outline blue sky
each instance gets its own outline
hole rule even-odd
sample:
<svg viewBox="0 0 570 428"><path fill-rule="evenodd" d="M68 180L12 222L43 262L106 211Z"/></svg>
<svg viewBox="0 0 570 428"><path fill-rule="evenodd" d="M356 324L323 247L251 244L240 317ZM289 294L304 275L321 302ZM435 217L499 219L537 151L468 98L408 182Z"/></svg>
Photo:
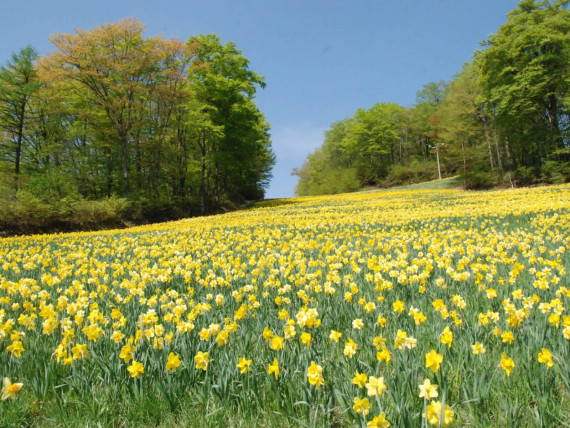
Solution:
<svg viewBox="0 0 570 428"><path fill-rule="evenodd" d="M413 105L417 91L427 82L450 79L471 56L485 38L506 21L506 14L517 6L518 1L509 0L171 0L3 0L0 9L0 63L5 64L14 52L27 45L33 45L42 55L52 49L47 37L56 32L72 32L76 29L87 29L133 15L147 25L146 34L187 39L190 35L217 33L224 42L233 41L251 62L249 68L265 76L267 87L256 94L257 103L271 125L272 141L277 160L267 198L293 196L297 178L289 175L292 169L301 165L308 154L322 144L324 131L334 122L350 116L360 107L369 107L377 102L395 102L405 106Z"/></svg>

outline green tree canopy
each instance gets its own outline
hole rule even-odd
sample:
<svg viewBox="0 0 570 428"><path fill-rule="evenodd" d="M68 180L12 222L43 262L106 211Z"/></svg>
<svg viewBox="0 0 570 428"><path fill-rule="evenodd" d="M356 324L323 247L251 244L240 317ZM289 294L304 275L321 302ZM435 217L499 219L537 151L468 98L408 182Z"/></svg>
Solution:
<svg viewBox="0 0 570 428"><path fill-rule="evenodd" d="M0 143L2 160L14 164L14 170L15 188L18 189L18 179L20 174L22 157L25 150L26 121L28 120L30 101L39 88L39 84L35 62L37 58L37 53L32 47L28 46L12 56L12 60L7 65L0 68L0 129L2 133Z"/></svg>

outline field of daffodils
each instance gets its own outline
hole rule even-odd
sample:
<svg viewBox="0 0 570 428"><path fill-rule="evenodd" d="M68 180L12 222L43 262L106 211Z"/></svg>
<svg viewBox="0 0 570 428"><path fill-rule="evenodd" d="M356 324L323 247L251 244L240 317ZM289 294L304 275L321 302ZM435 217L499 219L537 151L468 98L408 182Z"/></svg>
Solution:
<svg viewBox="0 0 570 428"><path fill-rule="evenodd" d="M570 427L570 185L473 193L456 190L393 191L265 201L243 211L117 231L0 238L0 375L3 379L0 426L357 426L378 427L481 426Z"/></svg>

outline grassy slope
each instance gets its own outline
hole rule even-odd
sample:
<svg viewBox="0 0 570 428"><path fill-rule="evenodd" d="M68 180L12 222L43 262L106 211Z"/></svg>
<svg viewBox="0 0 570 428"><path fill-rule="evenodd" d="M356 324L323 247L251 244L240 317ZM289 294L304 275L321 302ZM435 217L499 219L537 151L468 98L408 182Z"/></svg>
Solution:
<svg viewBox="0 0 570 428"><path fill-rule="evenodd" d="M394 187L389 190L418 190L433 189L431 190L440 189L444 189L455 188L461 185L460 184L459 177L455 176L438 180L434 180L426 182L413 184Z"/></svg>
<svg viewBox="0 0 570 428"><path fill-rule="evenodd" d="M48 358L54 346L46 347L44 355L46 363L45 368L40 368L40 372L46 371L46 379L51 379L43 384L42 373L38 376L37 362L31 355L33 342L29 341L30 353L21 360L10 359L6 366L12 373L0 373L25 382L25 386L19 399L12 402L0 403L0 426L55 426L95 426L99 423L103 426L252 426L294 426L311 425L313 415L315 427L327 423L334 423L338 426L350 426L350 420L355 420L359 415L351 415L352 395L357 395L359 390L349 382L356 368L363 370L364 366L359 365L358 358L348 360L341 355L344 338L358 333L350 331L350 322L347 321L347 330L339 347L337 360L348 367L343 371L334 369L329 366L325 368L326 381L325 388L321 390L321 398L327 396L323 391L331 385L345 387L346 401L331 410L323 402L319 403L324 409L333 411L340 410L339 414L322 415L320 407L305 405L297 395L297 389L312 391L306 380L305 367L310 359L315 357L311 352L320 352L320 348L330 347L327 330L321 333L317 330L313 332L317 340L310 350L295 342L296 353L292 353L288 372L284 372L279 385L280 390L289 393L285 406L271 393L277 389L266 371L266 363L271 360L267 358L259 362L250 377L259 381L255 388L244 387L245 383L238 374L231 375L232 382L228 383L230 393L220 395L218 384L210 385L205 375L191 385L185 381L180 383L178 392L170 403L168 391L162 391L155 385L163 372L162 368L153 370L151 365L147 365L147 374L143 379L145 383L144 394L137 387L138 383L129 378L124 364L117 369L120 376L113 375L114 382L106 381L100 370L95 367L97 362L96 351L83 366L77 361L77 369L72 372L68 368L56 363L54 358ZM299 198L277 201L269 207L249 212L243 211L210 218L193 219L185 222L152 226L153 230L136 229L118 232L118 237L129 237L130 233L140 232L140 238L160 235L164 237L156 240L155 244L166 247L174 238L181 245L188 245L183 250L193 255L198 250L191 245L200 238L206 240L198 246L209 245L204 251L212 255L215 245L210 243L226 239L225 244L227 248L236 242L237 237L247 235L259 245L281 247L277 243L271 244L269 239L262 236L265 228L268 232L291 231L291 236L280 238L285 242L299 244L299 238L311 235L324 247L325 242L334 242L337 249L351 234L340 234L347 226L361 237L377 236L380 232L391 243L399 235L378 230L374 233L366 231L369 226L372 230L380 220L396 222L390 228L397 228L398 224L405 226L399 233L407 233L406 219L399 217L407 215L417 215L426 221L422 212L441 209L440 215L448 222L472 234L472 228L465 224L471 214L475 215L476 210L470 208L459 212L463 216L448 217L445 205L450 202L449 209L466 205L479 208L485 212L484 221L488 222L502 234L502 239L511 235L517 239L516 230L528 228L532 231L538 225L531 227L529 223L535 216L528 217L525 207L532 207L529 201L522 209L522 213L512 214L512 207L534 199L540 200L537 189L511 192L491 192L487 195L481 193L463 192L459 195L436 195L430 196L430 192L419 192L412 197L404 195L340 195L328 198ZM474 340L458 328L453 348L445 352L446 369L449 379L449 390L447 396L458 414L458 422L453 426L459 426L466 421L475 426L493 426L540 426L542 420L537 417L537 421L533 420L536 405L542 419L542 412L546 412L547 422L552 423L561 413L568 414L568 396L563 386L559 382L560 371L567 368L558 362L554 369L548 370L538 364L535 357L540 347L537 342L529 341L532 346L525 346L515 349L528 351L532 358L526 359L496 338L495 342L487 332L478 339L488 342L489 351L485 357L473 357L470 352L470 344ZM393 299L400 297L406 301L406 308L411 304L423 308L429 316L429 322L422 328L431 330L425 334L425 340L420 340L420 351L415 351L419 356L420 365L415 367L415 378L409 381L409 376L396 374L404 372L403 367L408 367L404 357L408 351L393 351L394 360L382 374L386 376L389 387L389 394L383 399L400 396L407 400L417 400L417 377L427 371L423 366L422 355L433 347L441 350L446 348L436 343L445 321L433 311L431 301L417 293L398 296L387 292L387 301L382 310L392 318L397 319L390 309ZM502 295L495 301L488 300L483 292L477 294L475 286L468 295L465 289L450 281L450 287L456 287L458 292L463 292L470 306L480 306L481 312L489 308L492 302L503 314L500 304L501 297L509 296L514 286L507 288L496 286ZM496 368L502 349L506 349L518 362L512 377L506 377L502 371ZM391 349L396 329L408 324L409 332L416 331L411 317L404 312L399 318L399 322L393 325L390 320L384 335L390 339L388 343ZM348 314L349 308L343 301L344 286L339 288L335 309L335 320L343 315L349 320L356 316L366 316L362 311ZM423 189L433 189L443 185L453 188L453 178L386 190L377 193L386 193L394 190ZM259 340L261 330L267 321L263 316L268 316L268 312L260 312L260 317L245 320L243 332L248 330L247 326L257 326L257 329L251 329L255 342ZM463 359L482 364L485 360L490 373L496 372L492 377L477 376L484 372L474 370L468 363L464 369L456 368ZM545 213L545 227L558 222L558 232L567 230L567 226L555 217L551 219L547 209L542 208L536 211L540 217ZM535 382L539 386L555 386L557 390L549 389L543 394L544 400L539 403L528 384ZM546 322L547 316L541 316L535 308L533 316L538 319L528 323L530 330L539 320L545 327L538 331L555 330ZM456 292L440 290L431 283L428 293L445 297L452 310L449 297ZM188 353L186 360L189 367L181 369L178 375L184 376L188 374L194 375L192 354ZM297 377L293 379L295 373L290 369L297 360L298 355L307 356ZM232 348L227 359L247 354L248 348L240 349ZM568 201L566 188L559 188L560 196L554 195L552 201ZM224 355L220 352L217 362L212 365L212 376L224 366L221 362ZM375 350L370 346L363 346L361 352L368 352L369 361L376 361ZM118 254L115 250L109 262L114 261L116 257L124 257L126 261L135 257L132 253ZM356 280L361 287L361 295L372 291L364 286L363 273ZM548 253L557 249L559 245L545 247L543 257L550 259L554 257ZM508 275L510 270L509 263L500 263L500 275ZM402 426L394 422L398 415L391 404L392 409L388 408L389 414L394 426ZM550 242L554 235L545 234L540 227L539 236ZM377 198L383 202L375 209L370 209L367 204L374 202ZM528 276L525 292L528 295L534 292ZM555 290L554 285L550 293L542 292L544 300L548 302ZM528 193L528 197L513 200L507 204L510 199L523 192ZM373 325L377 313L372 313L367 320L369 326ZM232 342L232 346L244 345L240 331L239 339ZM517 333L517 339L513 347L523 342L522 333ZM96 234L90 234L90 243L96 246ZM234 360L225 366L236 372ZM527 379L526 373L539 373L542 375ZM414 214L414 210L407 209L418 204L422 208ZM394 293L406 290L411 287L395 287ZM414 248L409 257L421 258ZM326 309L324 300L318 310L324 313ZM567 202L559 214L563 215L568 208ZM473 317L465 316L466 320L474 318L476 310L471 308ZM460 375L465 377L461 390L459 379ZM66 234L52 239L70 239ZM332 317L323 317L324 323L330 323ZM257 350L265 353L267 346L260 346ZM568 267L568 258L561 257L562 262ZM437 340L426 348L426 340L433 340ZM445 275L444 269L431 276ZM250 277L243 277L240 282L248 283ZM138 240L141 246L154 244ZM552 340L548 347L552 347L560 343ZM460 401L464 395L472 401L466 402ZM272 303L267 303L262 308L273 308ZM421 411L419 406L415 406L415 416ZM193 235L185 235L195 229L199 232ZM497 207L498 214L490 209L491 205ZM342 273L353 273L347 266ZM274 223L280 228L264 227ZM332 249L329 257L336 255L336 249ZM514 397L507 397L508 391L513 391ZM166 262L173 259L172 255L162 260ZM505 396L504 401L497 401L501 394ZM149 348L148 353L150 362L153 353ZM92 385L91 389L83 388L83 384ZM388 209L394 213L392 217L387 216ZM489 385L484 395L482 386ZM5 271L3 276L16 275ZM28 337L33 337L34 332L28 331ZM115 355L120 347L113 346ZM560 397L559 402L554 403L556 395ZM325 258L323 254L314 255L318 258ZM480 226L483 232L487 230L487 226ZM371 302L375 294L367 296ZM457 242L458 248L463 248L463 244ZM431 328L431 322L440 324ZM261 355L252 355L257 361ZM408 202L401 206L400 199ZM208 262L202 259L202 263L207 267ZM473 399L476 393L481 394L477 399ZM370 345L371 333L366 342ZM493 222L488 219L490 215L497 216L492 218ZM388 250L378 250L381 255ZM168 232L177 228L178 233ZM216 236L209 231L220 232ZM35 386L32 382L32 378L38 382ZM307 257L311 256L312 252L308 250ZM256 256L251 259L256 261L260 258ZM324 233L323 221L327 227ZM252 406L258 400L261 404ZM406 388L396 389L405 384ZM367 215L359 215L364 210ZM523 275L528 275L528 267ZM165 355L161 355L161 365ZM447 230L450 224L441 229ZM80 244L85 240L78 238ZM476 237L483 243L488 242ZM472 202L469 198L478 198ZM352 419L343 420L343 416ZM232 314L234 307L227 314ZM291 308L291 315L296 312ZM268 401L262 402L263 396ZM393 253L394 260L398 254ZM37 278L41 276L38 269ZM139 237L132 234L133 239ZM45 389L45 397L41 394ZM351 253L343 256L348 258ZM434 224L439 225L439 219ZM519 247L513 246L513 251ZM69 372L69 377L63 376ZM427 240L423 245L428 246ZM449 236L455 238L460 235ZM402 382L395 382L397 378ZM364 391L359 395L364 396ZM377 414L377 409L372 413Z"/></svg>

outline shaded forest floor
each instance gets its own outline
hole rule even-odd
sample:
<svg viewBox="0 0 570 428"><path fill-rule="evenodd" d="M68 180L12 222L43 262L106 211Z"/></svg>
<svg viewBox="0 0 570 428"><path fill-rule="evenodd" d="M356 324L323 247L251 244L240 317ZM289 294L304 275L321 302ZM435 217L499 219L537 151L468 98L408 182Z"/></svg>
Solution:
<svg viewBox="0 0 570 428"><path fill-rule="evenodd" d="M104 230L114 230L127 229L133 227L179 220L185 218L189 218L205 216L210 216L244 209L254 204L259 201L244 201L244 203L223 205L216 210L202 215L194 213L188 213L188 215L171 215L147 217L141 216L134 217L127 215L121 215L113 211L112 206L109 215L93 215L82 216L80 220L74 219L51 219L48 221L36 221L43 216L41 211L27 218L15 218L12 216L4 218L0 212L0 238L25 235L66 233L99 231Z"/></svg>

